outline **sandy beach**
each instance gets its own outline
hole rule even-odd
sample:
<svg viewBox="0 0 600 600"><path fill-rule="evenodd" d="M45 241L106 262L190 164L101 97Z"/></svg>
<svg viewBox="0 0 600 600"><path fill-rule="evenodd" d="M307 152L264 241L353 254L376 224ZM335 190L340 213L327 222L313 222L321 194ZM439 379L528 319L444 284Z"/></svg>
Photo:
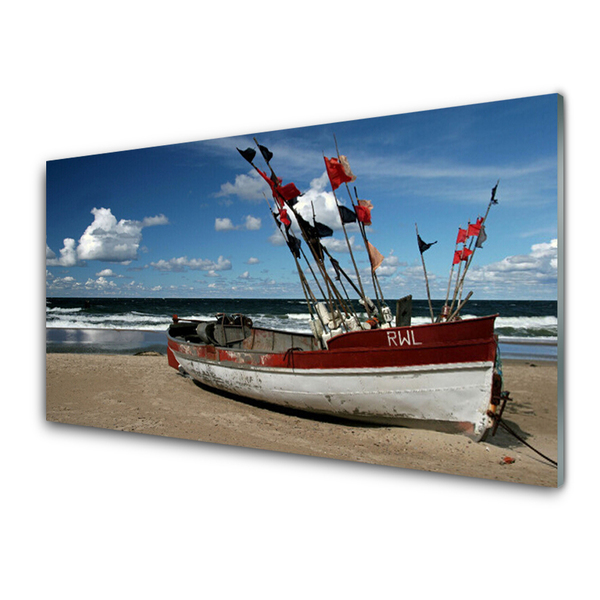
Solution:
<svg viewBox="0 0 600 600"><path fill-rule="evenodd" d="M476 444L463 436L406 428L373 426L315 417L221 394L200 386L169 367L165 356L49 353L46 357L46 412L48 421L268 450L512 482L553 487L557 486L557 469L500 427L495 436ZM554 460L557 456L557 366L555 362L504 361L505 386L512 398L503 414L507 424L533 447ZM503 460L507 456L515 460L510 465Z"/></svg>

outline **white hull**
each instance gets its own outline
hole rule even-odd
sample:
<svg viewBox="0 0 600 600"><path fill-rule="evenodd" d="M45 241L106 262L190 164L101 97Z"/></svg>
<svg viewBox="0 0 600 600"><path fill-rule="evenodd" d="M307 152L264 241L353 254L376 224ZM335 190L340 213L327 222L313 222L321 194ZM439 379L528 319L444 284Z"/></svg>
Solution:
<svg viewBox="0 0 600 600"><path fill-rule="evenodd" d="M487 415L494 368L493 362L476 362L402 367L347 369L296 369L253 366L211 361L176 352L175 357L182 369L199 382L230 393L300 410L372 422L462 432L479 441L491 424Z"/></svg>

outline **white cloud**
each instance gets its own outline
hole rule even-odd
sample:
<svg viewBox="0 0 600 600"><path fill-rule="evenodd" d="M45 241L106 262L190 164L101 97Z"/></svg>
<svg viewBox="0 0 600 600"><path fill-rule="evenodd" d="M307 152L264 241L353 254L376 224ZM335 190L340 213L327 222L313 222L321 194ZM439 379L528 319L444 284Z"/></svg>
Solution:
<svg viewBox="0 0 600 600"><path fill-rule="evenodd" d="M473 265L469 270L465 279L464 290L482 291L488 295L497 298L520 297L546 297L556 294L557 276L557 240L553 239L549 242L532 245L530 254L508 256L500 261L486 265ZM447 278L445 284L441 280L439 284L443 288L447 283Z"/></svg>
<svg viewBox="0 0 600 600"><path fill-rule="evenodd" d="M254 257L250 257L246 263L246 264L251 265L258 264L260 263L259 259Z"/></svg>
<svg viewBox="0 0 600 600"><path fill-rule="evenodd" d="M91 289L100 291L104 291L112 288L117 289L116 282L107 280L106 278L102 276L95 280L90 278L86 281L85 286L87 290Z"/></svg>
<svg viewBox="0 0 600 600"><path fill-rule="evenodd" d="M262 223L261 218L254 217L250 215L247 215L243 224L236 226L233 223L230 218L215 218L215 230L218 231L246 230L257 230L261 229Z"/></svg>
<svg viewBox="0 0 600 600"><path fill-rule="evenodd" d="M157 216L151 217L145 217L142 222L142 227L147 227L160 225L164 225L169 223L168 218L162 214Z"/></svg>
<svg viewBox="0 0 600 600"><path fill-rule="evenodd" d="M143 221L127 220L123 219L118 221L109 208L94 208L91 212L94 216L94 220L91 225L86 228L77 245L74 239L66 238L58 260L52 250L47 246L46 254L48 266L78 266L82 261L91 260L99 260L126 264L136 259L142 237L142 228L147 227L168 224L168 219L163 215L143 218Z"/></svg>
<svg viewBox="0 0 600 600"><path fill-rule="evenodd" d="M256 218L250 215L249 214L246 218L245 225L245 229L250 230L259 230L261 227L261 220L260 218Z"/></svg>
<svg viewBox="0 0 600 600"><path fill-rule="evenodd" d="M81 289L81 284L76 281L74 277L70 276L60 277L53 277L49 276L46 283L47 291L51 292L61 291L59 292L74 291Z"/></svg>
<svg viewBox="0 0 600 600"><path fill-rule="evenodd" d="M245 174L237 175L233 184L228 182L221 185L221 191L215 195L221 197L233 195L243 200L257 203L264 200L264 194L270 195L270 191L269 187L259 174L254 171Z"/></svg>
<svg viewBox="0 0 600 600"><path fill-rule="evenodd" d="M229 218L215 218L215 231L227 231L236 229L232 222Z"/></svg>
<svg viewBox="0 0 600 600"><path fill-rule="evenodd" d="M324 246L332 253L349 253L348 244L345 238L341 239L330 237L328 238L323 238L321 241ZM347 239L353 251L355 250L355 236L351 236Z"/></svg>
<svg viewBox="0 0 600 600"><path fill-rule="evenodd" d="M249 277L249 271L245 271L244 273L238 276L238 278L243 279L248 279Z"/></svg>
<svg viewBox="0 0 600 600"><path fill-rule="evenodd" d="M116 277L116 275L111 269L107 268L108 269L104 269L97 273L96 274L97 277Z"/></svg>
<svg viewBox="0 0 600 600"><path fill-rule="evenodd" d="M60 251L60 258L56 258L55 253L46 245L46 265L49 266L72 267L77 265L77 254L75 246L76 244L75 240L71 238L65 238L63 242L64 246Z"/></svg>
<svg viewBox="0 0 600 600"><path fill-rule="evenodd" d="M272 245L280 247L285 245L285 241L282 234L279 230L275 229L273 233L269 236L268 241Z"/></svg>
<svg viewBox="0 0 600 600"><path fill-rule="evenodd" d="M231 270L232 266L231 261L219 255L217 262L207 259L199 259L201 258L189 259L185 257L173 258L167 261L162 259L157 262L149 263L153 268L160 271L167 271L182 272L187 269L191 270L210 271L218 271Z"/></svg>

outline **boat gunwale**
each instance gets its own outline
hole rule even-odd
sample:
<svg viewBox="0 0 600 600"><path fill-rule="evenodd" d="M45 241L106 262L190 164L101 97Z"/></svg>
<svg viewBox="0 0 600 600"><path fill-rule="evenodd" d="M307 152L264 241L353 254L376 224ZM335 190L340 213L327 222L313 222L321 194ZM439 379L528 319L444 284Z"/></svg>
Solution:
<svg viewBox="0 0 600 600"><path fill-rule="evenodd" d="M310 350L304 350L300 348L289 348L283 351L247 349L243 348L222 346L200 342L189 341L170 335L170 325L167 331L167 338L175 343L187 345L193 347L210 347L221 351L271 355L284 355L293 352L320 354L325 353L372 352L375 348L367 346L354 346L338 348L329 348ZM424 323L416 325L393 327L382 329L361 330L345 332L328 340L331 342L342 337L346 338L353 334L363 335L368 332L388 332L435 326L445 326L463 324L467 322L481 321L498 318L499 313L496 314L454 321L449 321L438 323ZM428 342L426 348L437 349L450 346L476 345L494 341L494 333L491 337L477 338L448 342ZM251 331L262 331L314 339L313 335L309 333L287 331L263 327L257 327L253 325ZM377 351L403 351L420 349L413 346L390 346L376 348ZM190 319L183 322L200 323L213 322L211 321Z"/></svg>

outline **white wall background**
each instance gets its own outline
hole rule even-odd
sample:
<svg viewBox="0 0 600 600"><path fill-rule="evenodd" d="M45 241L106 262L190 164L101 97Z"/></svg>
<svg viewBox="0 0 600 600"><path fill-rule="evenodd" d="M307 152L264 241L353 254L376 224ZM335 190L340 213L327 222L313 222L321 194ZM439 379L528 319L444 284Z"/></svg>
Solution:
<svg viewBox="0 0 600 600"><path fill-rule="evenodd" d="M110 1L89 3L56 0L48 3L26 1L5 6L0 27L1 83L2 307L4 333L1 354L2 552L0 586L4 597L123 598L334 598L507 596L557 598L594 584L593 548L598 534L596 503L598 460L594 342L598 327L588 319L594 312L598 218L598 40L592 4L575 1L559 8L542 2L455 2L346 4L257 2L231 3ZM45 423L44 307L45 160L335 121L557 92L566 96L567 368L566 483L562 489L552 490L55 425Z"/></svg>

